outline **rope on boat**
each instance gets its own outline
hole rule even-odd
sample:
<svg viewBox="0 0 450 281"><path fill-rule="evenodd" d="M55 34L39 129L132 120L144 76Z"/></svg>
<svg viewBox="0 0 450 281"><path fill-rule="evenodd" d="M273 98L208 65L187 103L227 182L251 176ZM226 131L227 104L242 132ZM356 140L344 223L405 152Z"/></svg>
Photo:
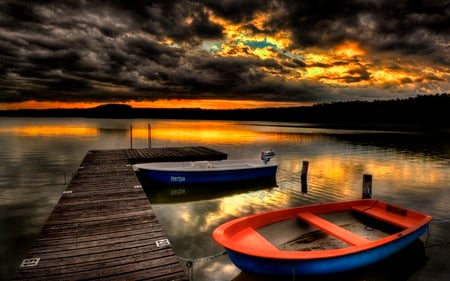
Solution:
<svg viewBox="0 0 450 281"><path fill-rule="evenodd" d="M220 256L225 255L226 255L226 251L221 251L223 252L217 253L217 254L205 257L193 259L194 258L189 258L179 257L178 255L178 258L184 261L188 262L195 263L199 262L212 260Z"/></svg>
<svg viewBox="0 0 450 281"><path fill-rule="evenodd" d="M193 267L195 263L206 261L209 261L221 256L227 254L226 251L222 251L222 252L210 256L198 258L194 259L195 258L186 258L177 256L180 260L185 261L185 264L187 268L187 271L189 280L193 281Z"/></svg>
<svg viewBox="0 0 450 281"><path fill-rule="evenodd" d="M427 230L427 235L424 246L425 248L425 249L429 247L428 242L429 244L429 239L431 235L430 234L430 226L428 225L427 224L427 228L426 232Z"/></svg>
<svg viewBox="0 0 450 281"><path fill-rule="evenodd" d="M426 249L429 248L438 246L439 247L445 247L445 248L449 247L450 243L450 241L448 240L444 240L437 242L431 243L430 240L431 236L430 229L430 225L428 225L427 228L427 236L425 240L424 246ZM432 219L431 223L432 222L442 222L449 221L450 219L450 218L443 218L439 219Z"/></svg>

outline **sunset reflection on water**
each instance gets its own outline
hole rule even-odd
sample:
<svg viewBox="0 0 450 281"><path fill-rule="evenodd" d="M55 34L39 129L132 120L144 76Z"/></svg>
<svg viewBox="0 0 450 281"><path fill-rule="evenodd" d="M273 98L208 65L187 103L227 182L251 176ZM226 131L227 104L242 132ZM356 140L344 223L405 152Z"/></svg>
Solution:
<svg viewBox="0 0 450 281"><path fill-rule="evenodd" d="M414 163L417 159L409 158L406 154L381 155L375 151L357 151L358 159L351 155L340 154L339 147L328 147L330 137L322 134L323 130L312 129L308 127L303 128L298 123L290 127L262 126L249 122L186 120L152 120L148 122L140 120L116 120L104 121L99 124L92 124L89 119L74 122L50 124L40 123L38 121L14 124L3 123L0 127L0 135L9 135L33 137L74 137L85 138L98 137L105 132L112 134L117 134L124 147L128 146L132 136L134 142L146 146L149 136L155 146L162 146L166 143L177 143L189 145L201 145L209 147L219 147L239 144L257 146L267 144L267 148L290 145L311 145L311 151L298 150L291 153L298 152L300 157L312 159L311 167L320 167L320 173L315 169L311 170L312 175L316 175L318 181L331 182L346 182L354 171L358 174L371 173L378 180L387 180L397 178L413 178L417 181L423 180L429 183L440 180L440 173L435 169L436 163L431 159L423 158L419 166ZM301 161L297 158L294 162L284 154L274 158L284 158L280 166L296 174L301 171ZM259 152L255 152L252 156L246 155L248 151L241 151L239 156L256 158ZM325 131L328 135L331 131ZM364 161L360 162L361 157Z"/></svg>
<svg viewBox="0 0 450 281"><path fill-rule="evenodd" d="M5 132L14 135L24 136L41 137L45 136L48 137L55 136L53 137L68 136L78 136L82 137L93 136L97 136L99 131L95 128L78 127L68 126L70 127L62 126L27 126L25 127L17 127L4 129L4 128L0 129L0 133Z"/></svg>
<svg viewBox="0 0 450 281"><path fill-rule="evenodd" d="M0 254L8 252L13 257L11 261L0 260L5 267L14 267L39 231L66 186L64 182L67 175L67 183L88 151L98 149L130 149L130 137L134 148L147 148L149 136L153 147L171 147L205 146L228 154L228 159L259 158L261 151L271 149L275 150L276 156L271 160L279 164L275 184L256 188L246 186L233 190L220 189L216 186L208 186L193 196L175 189L174 195L164 194L157 198L155 190L149 193L149 200L178 257L199 258L214 255L223 250L211 238L212 231L220 224L236 217L277 209L323 202L357 199L361 197L362 176L367 173L373 175L373 197L422 211L436 217L449 216L449 145L436 145L431 138L426 142L416 141L417 146L413 147L415 135L407 136L409 142L407 148L389 134L380 136L381 132L369 132L316 128L310 124L292 123L189 120L100 119L66 118L59 119L43 118L0 118L0 156L2 160L0 176L0 228L8 233L14 233L14 237L0 236ZM215 259L195 264L194 271L195 280L231 280L241 272L224 255ZM303 192L299 177L303 161L309 161L307 192ZM443 239L447 235L443 224L432 227L433 239ZM381 141L373 145L368 145L364 138L371 140L377 136ZM13 241L29 241L19 245Z"/></svg>

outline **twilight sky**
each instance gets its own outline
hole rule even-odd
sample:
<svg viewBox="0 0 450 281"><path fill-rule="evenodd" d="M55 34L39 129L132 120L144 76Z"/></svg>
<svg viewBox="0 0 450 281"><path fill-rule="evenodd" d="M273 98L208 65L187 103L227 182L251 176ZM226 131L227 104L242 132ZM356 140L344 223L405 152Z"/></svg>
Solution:
<svg viewBox="0 0 450 281"><path fill-rule="evenodd" d="M307 0L216 0L98 1L76 0L59 1L0 0L0 109L58 107L80 107L89 104L126 102L134 106L163 107L190 106L212 108L278 106L309 104L338 101L404 98L428 94L448 93L450 89L450 0L395 0Z"/></svg>

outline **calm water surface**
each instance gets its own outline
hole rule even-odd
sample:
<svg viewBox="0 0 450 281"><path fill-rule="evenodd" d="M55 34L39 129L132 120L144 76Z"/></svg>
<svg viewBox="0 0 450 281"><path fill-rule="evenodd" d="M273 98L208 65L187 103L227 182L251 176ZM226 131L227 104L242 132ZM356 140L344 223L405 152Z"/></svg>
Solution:
<svg viewBox="0 0 450 281"><path fill-rule="evenodd" d="M448 137L430 137L414 133L381 132L321 129L308 124L257 122L166 120L121 120L68 118L60 119L38 118L0 118L0 280L9 280L31 245L88 150L99 149L121 149L130 147L130 124L133 128L133 148L143 148L148 146L148 123L152 124L151 143L152 147L205 146L228 154L228 159L258 158L262 150L273 149L277 154L273 161L280 163L275 184L261 188L245 187L224 191L211 186L206 192L199 193L189 190L149 194L149 199L174 248L184 266L187 260L194 260L193 268L185 268L194 280L272 280L267 276L256 276L242 273L224 256L218 256L223 250L211 239L211 232L220 224L234 218L259 212L314 203L360 199L363 174L371 174L373 178L373 198L382 200L424 212L434 217L429 233L414 245L396 256L382 263L363 270L333 276L333 280L446 280L450 274L449 234L450 224L450 143ZM301 192L300 174L303 160L309 161L308 192Z"/></svg>

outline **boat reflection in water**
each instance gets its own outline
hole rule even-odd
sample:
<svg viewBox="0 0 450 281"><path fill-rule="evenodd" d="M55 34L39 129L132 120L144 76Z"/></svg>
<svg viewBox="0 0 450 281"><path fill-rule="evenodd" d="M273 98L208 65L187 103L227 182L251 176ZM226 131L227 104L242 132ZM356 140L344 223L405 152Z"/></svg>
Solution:
<svg viewBox="0 0 450 281"><path fill-rule="evenodd" d="M263 189L277 187L276 176L265 177L249 180L237 181L233 181L221 183L184 184L174 186L161 184L160 182L151 182L137 173L139 179L151 203L177 203L212 199Z"/></svg>

